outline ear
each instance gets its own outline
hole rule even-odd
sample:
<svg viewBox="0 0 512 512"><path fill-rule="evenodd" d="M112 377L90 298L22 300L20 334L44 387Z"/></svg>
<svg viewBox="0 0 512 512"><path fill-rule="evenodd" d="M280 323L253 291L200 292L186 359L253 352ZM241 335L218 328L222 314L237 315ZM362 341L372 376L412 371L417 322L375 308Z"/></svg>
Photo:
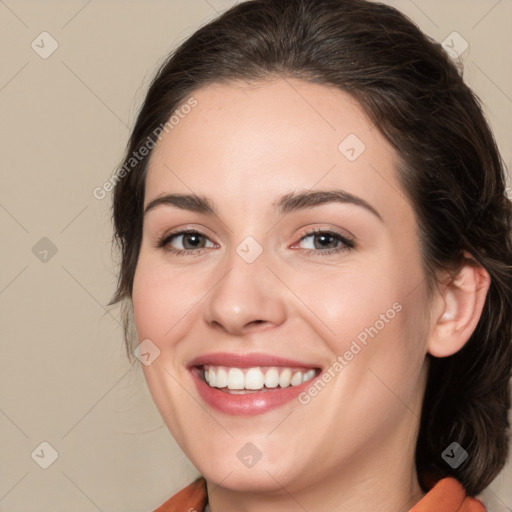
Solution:
<svg viewBox="0 0 512 512"><path fill-rule="evenodd" d="M454 354L462 348L475 330L481 315L490 283L490 277L487 271L474 260L469 253L465 252L466 261L455 278L451 279L441 287L441 291L437 301L433 319L434 323L427 345L427 352L436 357L446 357Z"/></svg>

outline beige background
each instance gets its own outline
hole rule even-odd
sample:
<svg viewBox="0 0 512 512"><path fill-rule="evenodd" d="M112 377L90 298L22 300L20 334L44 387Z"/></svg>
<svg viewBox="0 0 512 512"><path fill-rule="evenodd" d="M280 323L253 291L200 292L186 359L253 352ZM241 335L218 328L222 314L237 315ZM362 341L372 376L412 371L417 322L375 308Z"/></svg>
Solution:
<svg viewBox="0 0 512 512"><path fill-rule="evenodd" d="M0 217L2 229L2 258L0 286L2 352L0 374L0 512L39 512L150 511L196 476L196 471L172 440L148 394L138 361L131 369L125 358L118 311L105 308L115 288L115 266L111 255L110 194L103 200L94 199L92 192L109 178L122 157L129 132L152 75L170 49L234 1L207 0L179 1L56 1L0 0L2 64L0 82L2 161L2 186L0 190ZM441 42L455 30L470 44L463 56L466 80L482 98L505 161L510 166L512 151L510 136L512 125L511 0L445 0L441 1L399 0L389 2L410 16L430 35ZM512 510L512 472L510 464L484 495L490 511ZM45 30L58 42L58 49L44 60L30 45ZM59 455L46 470L35 461L49 460L50 447L42 458L40 443L46 441ZM36 254L48 248L47 236L58 252L52 252Z"/></svg>

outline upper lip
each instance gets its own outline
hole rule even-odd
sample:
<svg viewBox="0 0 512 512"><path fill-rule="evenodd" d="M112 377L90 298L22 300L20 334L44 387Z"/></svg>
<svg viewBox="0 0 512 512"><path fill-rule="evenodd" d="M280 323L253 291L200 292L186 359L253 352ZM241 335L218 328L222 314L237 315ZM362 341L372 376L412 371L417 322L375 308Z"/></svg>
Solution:
<svg viewBox="0 0 512 512"><path fill-rule="evenodd" d="M225 353L217 352L199 356L193 359L188 365L189 368L196 366L201 366L209 364L215 366L222 366L240 368L249 368L261 366L268 367L276 366L277 367L288 367L319 368L319 366L301 361L284 358L275 355L259 353L245 354Z"/></svg>

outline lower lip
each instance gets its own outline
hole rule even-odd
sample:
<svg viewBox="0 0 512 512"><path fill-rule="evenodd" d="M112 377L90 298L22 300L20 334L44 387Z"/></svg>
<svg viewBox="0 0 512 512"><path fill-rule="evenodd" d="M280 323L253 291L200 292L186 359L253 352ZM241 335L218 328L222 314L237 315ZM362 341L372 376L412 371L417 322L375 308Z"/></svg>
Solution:
<svg viewBox="0 0 512 512"><path fill-rule="evenodd" d="M279 407L297 398L300 393L307 389L318 376L297 386L292 386L285 388L273 388L272 390L257 392L249 392L245 394L232 394L228 392L222 391L218 388L213 388L201 379L200 374L201 370L194 366L190 370L199 393L203 400L211 407L225 414L243 416L252 416L262 414Z"/></svg>

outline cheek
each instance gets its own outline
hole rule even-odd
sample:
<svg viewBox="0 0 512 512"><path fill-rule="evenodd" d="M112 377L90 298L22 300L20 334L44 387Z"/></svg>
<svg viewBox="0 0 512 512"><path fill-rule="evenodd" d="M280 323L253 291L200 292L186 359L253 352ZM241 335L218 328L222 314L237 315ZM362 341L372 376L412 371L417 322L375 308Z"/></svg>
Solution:
<svg viewBox="0 0 512 512"><path fill-rule="evenodd" d="M199 271L194 265L186 266L171 265L165 262L161 255L147 252L142 249L134 277L132 297L135 324L139 341L148 338L159 347L163 357L162 361L173 357L172 353L180 340L188 340L197 327L198 317L208 297L207 293L215 284L218 279L218 274L213 271Z"/></svg>
<svg viewBox="0 0 512 512"><path fill-rule="evenodd" d="M134 278L132 298L134 313L135 323L139 339L149 338L157 344L169 333L190 308L190 296L194 294L193 289L185 285L178 273L170 271L162 265L156 263L142 252L140 256Z"/></svg>
<svg viewBox="0 0 512 512"><path fill-rule="evenodd" d="M380 258L372 264L359 268L355 266L335 272L328 268L324 276L319 275L313 279L310 274L296 273L294 288L316 315L315 324L324 341L332 351L333 361L338 355L343 358L342 364L350 367L350 386L364 383L370 390L372 382L378 387L383 385L374 374L368 375L369 370L382 377L392 389L408 389L417 377L425 357L426 313L426 295L421 268L417 265L400 260L397 254L391 259Z"/></svg>
<svg viewBox="0 0 512 512"><path fill-rule="evenodd" d="M303 301L316 315L315 324L321 327L327 338L331 340L332 349L339 353L348 349L351 340L358 339L362 342L369 336L369 332L381 331L394 321L400 308L401 290L384 266L370 265L364 266L347 265L347 267L334 270L330 268L324 269L313 277L311 273L298 272L292 277L294 290Z"/></svg>

